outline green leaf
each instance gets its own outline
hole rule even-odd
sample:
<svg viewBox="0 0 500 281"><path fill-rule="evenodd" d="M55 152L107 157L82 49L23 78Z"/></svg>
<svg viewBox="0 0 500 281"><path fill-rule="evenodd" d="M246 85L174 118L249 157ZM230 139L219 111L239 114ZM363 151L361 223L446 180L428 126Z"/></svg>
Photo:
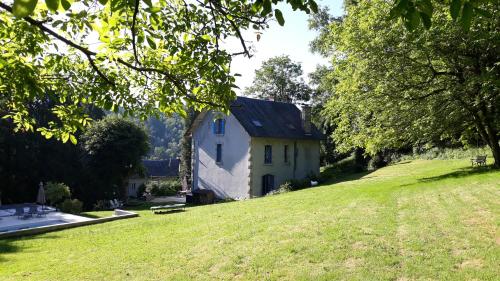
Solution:
<svg viewBox="0 0 500 281"><path fill-rule="evenodd" d="M314 13L317 13L318 11L318 7L317 3L313 0L309 0L309 5L311 9Z"/></svg>
<svg viewBox="0 0 500 281"><path fill-rule="evenodd" d="M474 11L478 14L485 17L489 18L493 17L492 13L484 9L479 8L475 8Z"/></svg>
<svg viewBox="0 0 500 281"><path fill-rule="evenodd" d="M68 10L71 6L71 2L70 2L67 0L61 0L61 6L62 6L64 10Z"/></svg>
<svg viewBox="0 0 500 281"><path fill-rule="evenodd" d="M452 0L452 1L450 5L450 11L451 17L455 20L457 20L458 16L459 16L462 5L462 0Z"/></svg>
<svg viewBox="0 0 500 281"><path fill-rule="evenodd" d="M28 16L32 14L37 4L37 0L14 0L13 6L12 8L12 12L16 17L20 17L20 18Z"/></svg>
<svg viewBox="0 0 500 281"><path fill-rule="evenodd" d="M254 4L252 6L252 11L253 13L257 13L262 7L262 0L256 0Z"/></svg>
<svg viewBox="0 0 500 281"><path fill-rule="evenodd" d="M269 14L270 12L271 14L272 9L272 5L271 0L264 0L263 5L263 10L261 12L261 16L265 16Z"/></svg>
<svg viewBox="0 0 500 281"><path fill-rule="evenodd" d="M73 135L69 135L69 138L72 144L75 145L77 144L77 140L75 136Z"/></svg>
<svg viewBox="0 0 500 281"><path fill-rule="evenodd" d="M417 6L420 12L421 12L431 17L433 13L433 6L430 0L421 0L417 2Z"/></svg>
<svg viewBox="0 0 500 281"><path fill-rule="evenodd" d="M107 5L105 4L109 1L107 0L99 0L99 3L102 5Z"/></svg>
<svg viewBox="0 0 500 281"><path fill-rule="evenodd" d="M59 0L45 0L47 6L49 10L53 11L53 12L57 11L57 10L59 6Z"/></svg>
<svg viewBox="0 0 500 281"><path fill-rule="evenodd" d="M149 37L146 37L146 39L148 43L148 44L152 49L156 49L156 44L153 38Z"/></svg>
<svg viewBox="0 0 500 281"><path fill-rule="evenodd" d="M61 138L62 142L65 143L67 142L70 136L70 134L66 132L63 132Z"/></svg>
<svg viewBox="0 0 500 281"><path fill-rule="evenodd" d="M283 16L282 12L278 9L275 9L275 16L279 24L282 26L284 25L285 21L283 17Z"/></svg>
<svg viewBox="0 0 500 281"><path fill-rule="evenodd" d="M406 25L409 30L413 30L418 27L418 26L420 22L420 17L418 12L414 9L410 10L409 9L406 19Z"/></svg>
<svg viewBox="0 0 500 281"><path fill-rule="evenodd" d="M400 16L401 14L401 10L396 7L394 7L390 10L389 17L390 19L394 19Z"/></svg>
<svg viewBox="0 0 500 281"><path fill-rule="evenodd" d="M465 30L469 30L471 24L473 12L473 8L471 4L468 2L466 3L465 3L463 7L462 12L461 22L462 26Z"/></svg>
<svg viewBox="0 0 500 281"><path fill-rule="evenodd" d="M144 35L143 33L139 33L137 36L137 42L139 43L143 43L144 41Z"/></svg>
<svg viewBox="0 0 500 281"><path fill-rule="evenodd" d="M431 25L431 17L425 13L420 12L420 17L424 26L426 29L430 29Z"/></svg>
<svg viewBox="0 0 500 281"><path fill-rule="evenodd" d="M111 101L106 101L104 104L104 109L109 111L111 108L113 104Z"/></svg>
<svg viewBox="0 0 500 281"><path fill-rule="evenodd" d="M408 8L408 0L399 0L396 5L391 9L390 14L390 19L394 19L401 16L404 13L402 12Z"/></svg>

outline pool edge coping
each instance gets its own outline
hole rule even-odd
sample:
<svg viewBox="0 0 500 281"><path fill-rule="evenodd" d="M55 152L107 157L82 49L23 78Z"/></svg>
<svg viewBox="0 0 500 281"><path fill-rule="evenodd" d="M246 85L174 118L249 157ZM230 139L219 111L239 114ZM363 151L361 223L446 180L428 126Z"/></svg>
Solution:
<svg viewBox="0 0 500 281"><path fill-rule="evenodd" d="M63 223L44 226L37 227L33 228L25 229L10 231L0 233L0 239L31 235L39 234L54 231L66 229L83 226L103 223L117 220L138 217L140 214L133 212L119 209L115 209L114 215L109 217L99 218L84 221Z"/></svg>

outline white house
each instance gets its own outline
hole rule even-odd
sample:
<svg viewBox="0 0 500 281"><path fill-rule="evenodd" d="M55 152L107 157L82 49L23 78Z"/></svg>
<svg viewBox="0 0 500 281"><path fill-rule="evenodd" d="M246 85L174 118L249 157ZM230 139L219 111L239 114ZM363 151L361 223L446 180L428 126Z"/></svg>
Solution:
<svg viewBox="0 0 500 281"><path fill-rule="evenodd" d="M189 131L192 135L193 146L192 189L209 189L214 191L217 197L240 199L265 195L287 180L304 178L311 174L319 175L320 159L320 140L325 138L310 121L310 109L306 106L302 113L294 104L287 103L239 97L230 105L230 115L209 111L201 113L194 121Z"/></svg>

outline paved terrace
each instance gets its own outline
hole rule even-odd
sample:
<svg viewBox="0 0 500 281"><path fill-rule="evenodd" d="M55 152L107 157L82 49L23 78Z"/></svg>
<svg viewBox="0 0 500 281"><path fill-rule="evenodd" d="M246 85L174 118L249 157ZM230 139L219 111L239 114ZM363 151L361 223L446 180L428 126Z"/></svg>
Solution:
<svg viewBox="0 0 500 281"><path fill-rule="evenodd" d="M65 213L55 211L55 208L44 207L43 211L48 212L46 215L39 217L35 214L31 217L26 219L19 219L18 216L14 216L15 211L17 207L23 207L25 212L29 212L29 206L33 206L30 204L17 204L15 205L9 205L3 206L0 210L0 232L44 226L55 224L86 221L91 220L90 218L83 217ZM38 205L37 208L40 212L42 210L42 206Z"/></svg>

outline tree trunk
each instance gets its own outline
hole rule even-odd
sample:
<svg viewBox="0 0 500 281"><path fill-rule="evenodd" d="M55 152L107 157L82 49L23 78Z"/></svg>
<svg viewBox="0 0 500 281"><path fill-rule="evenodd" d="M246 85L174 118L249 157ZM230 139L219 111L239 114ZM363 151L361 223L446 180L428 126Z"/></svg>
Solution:
<svg viewBox="0 0 500 281"><path fill-rule="evenodd" d="M181 142L181 149L180 170L179 175L181 182L183 190L188 190L191 186L191 179L192 151L191 147L192 145L192 141L191 136L186 133L190 128L191 124L194 120L196 115L194 111L188 108L187 112L187 116L184 120L184 127L183 134Z"/></svg>
<svg viewBox="0 0 500 281"><path fill-rule="evenodd" d="M494 160L494 164L493 166L498 169L500 169L500 146L497 140L496 145L493 145L491 148L493 154Z"/></svg>
<svg viewBox="0 0 500 281"><path fill-rule="evenodd" d="M491 150L493 155L494 161L494 165L492 165L496 168L500 168L500 149L499 140L496 132L491 125L487 122L483 121L483 122L479 121L479 117L477 120L476 118L476 127L484 141L487 143Z"/></svg>
<svg viewBox="0 0 500 281"><path fill-rule="evenodd" d="M492 128L490 124L487 124L486 128L486 132L488 137L488 143L492 152L494 160L494 165L492 165L496 168L500 168L500 146L498 137L496 131Z"/></svg>

